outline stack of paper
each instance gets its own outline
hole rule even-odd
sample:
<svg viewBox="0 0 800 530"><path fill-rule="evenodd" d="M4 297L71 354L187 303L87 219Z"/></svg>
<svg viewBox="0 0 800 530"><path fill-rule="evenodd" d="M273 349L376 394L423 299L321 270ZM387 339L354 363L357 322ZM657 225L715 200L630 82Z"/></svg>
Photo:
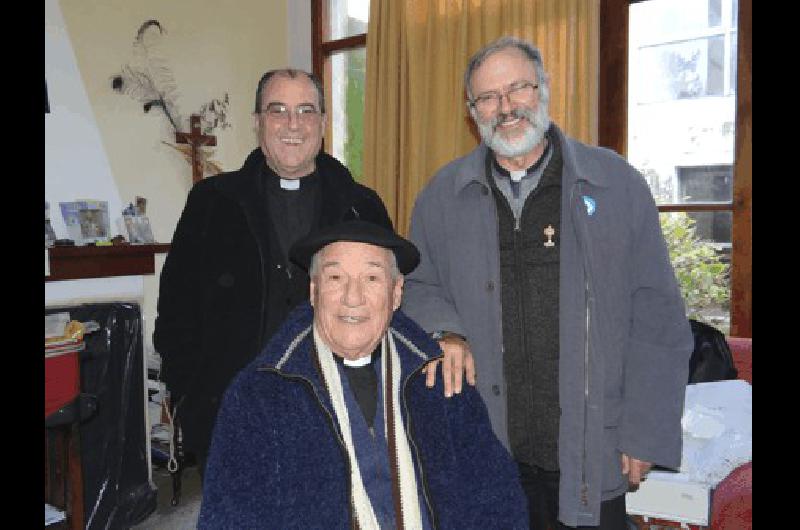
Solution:
<svg viewBox="0 0 800 530"><path fill-rule="evenodd" d="M58 509L46 503L45 504L45 527L65 520L66 518L64 511Z"/></svg>
<svg viewBox="0 0 800 530"><path fill-rule="evenodd" d="M85 350L85 342L81 339L66 338L64 339L50 342L45 344L45 358L61 355L68 353Z"/></svg>

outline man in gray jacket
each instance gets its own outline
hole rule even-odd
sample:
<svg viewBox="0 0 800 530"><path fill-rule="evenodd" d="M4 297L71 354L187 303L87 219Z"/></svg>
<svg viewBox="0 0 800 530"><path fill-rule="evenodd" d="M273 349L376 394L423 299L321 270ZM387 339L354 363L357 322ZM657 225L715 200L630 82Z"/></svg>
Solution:
<svg viewBox="0 0 800 530"><path fill-rule="evenodd" d="M475 150L441 168L417 198L412 216L410 237L422 253L420 266L407 278L403 310L437 338L447 354L474 358L479 390L488 408L495 433L514 455L529 504L531 529L582 527L619 530L626 528L625 492L639 483L653 464L678 468L681 454L681 413L693 340L652 197L642 176L620 156L606 149L588 146L565 136L548 117L549 86L539 50L525 41L505 36L474 54L465 73L467 104L483 140Z"/></svg>

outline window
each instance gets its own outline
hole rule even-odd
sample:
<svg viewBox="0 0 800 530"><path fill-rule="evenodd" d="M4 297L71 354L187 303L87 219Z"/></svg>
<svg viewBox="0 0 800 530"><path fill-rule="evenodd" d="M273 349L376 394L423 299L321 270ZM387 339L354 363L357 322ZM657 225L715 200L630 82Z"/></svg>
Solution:
<svg viewBox="0 0 800 530"><path fill-rule="evenodd" d="M728 205L732 199L732 165L727 165L710 166L677 167L676 172L678 187L678 197L685 202L694 202L703 203L716 202ZM718 250L727 254L729 259L731 240L731 219L730 212L710 211L712 212L696 212L689 215L696 221L695 229L698 239L715 245Z"/></svg>
<svg viewBox="0 0 800 530"><path fill-rule="evenodd" d="M356 180L360 180L362 173L363 124L366 56L366 33L369 14L369 0L312 0L312 19L314 73L322 79L325 87L328 116L328 127L325 145L326 151L344 163L350 170Z"/></svg>
<svg viewBox="0 0 800 530"><path fill-rule="evenodd" d="M732 167L734 156L735 112L736 105L735 90L724 70L732 62L724 58L732 52L728 35L736 34L732 22L732 13L737 7L735 0L653 0L632 4L629 9L628 160L643 173L658 204L670 207L662 216L662 224L690 316L708 323L729 334L730 314L729 251L731 239L732 181L730 173L723 169ZM710 204L725 211L708 211ZM690 203L693 207L691 212L684 207ZM670 239L680 238L681 244Z"/></svg>
<svg viewBox="0 0 800 530"><path fill-rule="evenodd" d="M707 321L728 334L752 337L751 145L750 37L752 0L601 0L601 42L599 142L622 153L645 176L661 212L662 226L691 317ZM748 51L744 55L738 49L739 45Z"/></svg>

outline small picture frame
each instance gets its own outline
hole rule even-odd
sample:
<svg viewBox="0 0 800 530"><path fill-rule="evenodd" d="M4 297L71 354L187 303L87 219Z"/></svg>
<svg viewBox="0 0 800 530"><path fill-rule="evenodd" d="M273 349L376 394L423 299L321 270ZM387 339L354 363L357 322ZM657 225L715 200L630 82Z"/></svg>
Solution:
<svg viewBox="0 0 800 530"><path fill-rule="evenodd" d="M108 238L108 227L101 209L89 208L79 210L78 216L81 230L81 236L83 241L95 241L103 240Z"/></svg>
<svg viewBox="0 0 800 530"><path fill-rule="evenodd" d="M107 240L109 232L108 201L80 199L72 202L60 202L61 211L66 225L69 239L73 240L77 246Z"/></svg>
<svg viewBox="0 0 800 530"><path fill-rule="evenodd" d="M45 247L48 248L54 246L56 240L56 236L50 220L51 219L45 219Z"/></svg>
<svg viewBox="0 0 800 530"><path fill-rule="evenodd" d="M45 200L45 247L47 248L52 247L57 239L51 222L50 215L50 210L49 203Z"/></svg>
<svg viewBox="0 0 800 530"><path fill-rule="evenodd" d="M129 242L132 244L150 244L154 242L151 226L148 217L143 215L123 215L124 221L128 235Z"/></svg>
<svg viewBox="0 0 800 530"><path fill-rule="evenodd" d="M75 245L82 245L81 226L80 227L79 211L80 207L79 203L72 201L74 202L60 202L59 204L66 228L67 232L67 238L73 241Z"/></svg>

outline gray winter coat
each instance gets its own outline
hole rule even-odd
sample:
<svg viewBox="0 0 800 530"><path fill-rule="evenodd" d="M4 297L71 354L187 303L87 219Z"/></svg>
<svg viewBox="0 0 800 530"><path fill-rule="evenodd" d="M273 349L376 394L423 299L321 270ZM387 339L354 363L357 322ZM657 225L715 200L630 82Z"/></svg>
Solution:
<svg viewBox="0 0 800 530"><path fill-rule="evenodd" d="M679 467L681 454L681 416L693 338L659 224L658 213L646 182L632 166L611 150L589 146L568 138L553 124L563 155L559 304L559 396L561 411L558 440L560 473L559 520L570 526L599 525L600 502L624 494L628 482L621 472L621 454L668 467ZM427 331L448 330L466 336L476 361L478 389L487 405L495 433L508 448L505 376L504 378L497 212L485 173L486 146L482 143L475 150L441 168L417 197L412 216L410 238L421 251L421 264L406 279L402 309Z"/></svg>

